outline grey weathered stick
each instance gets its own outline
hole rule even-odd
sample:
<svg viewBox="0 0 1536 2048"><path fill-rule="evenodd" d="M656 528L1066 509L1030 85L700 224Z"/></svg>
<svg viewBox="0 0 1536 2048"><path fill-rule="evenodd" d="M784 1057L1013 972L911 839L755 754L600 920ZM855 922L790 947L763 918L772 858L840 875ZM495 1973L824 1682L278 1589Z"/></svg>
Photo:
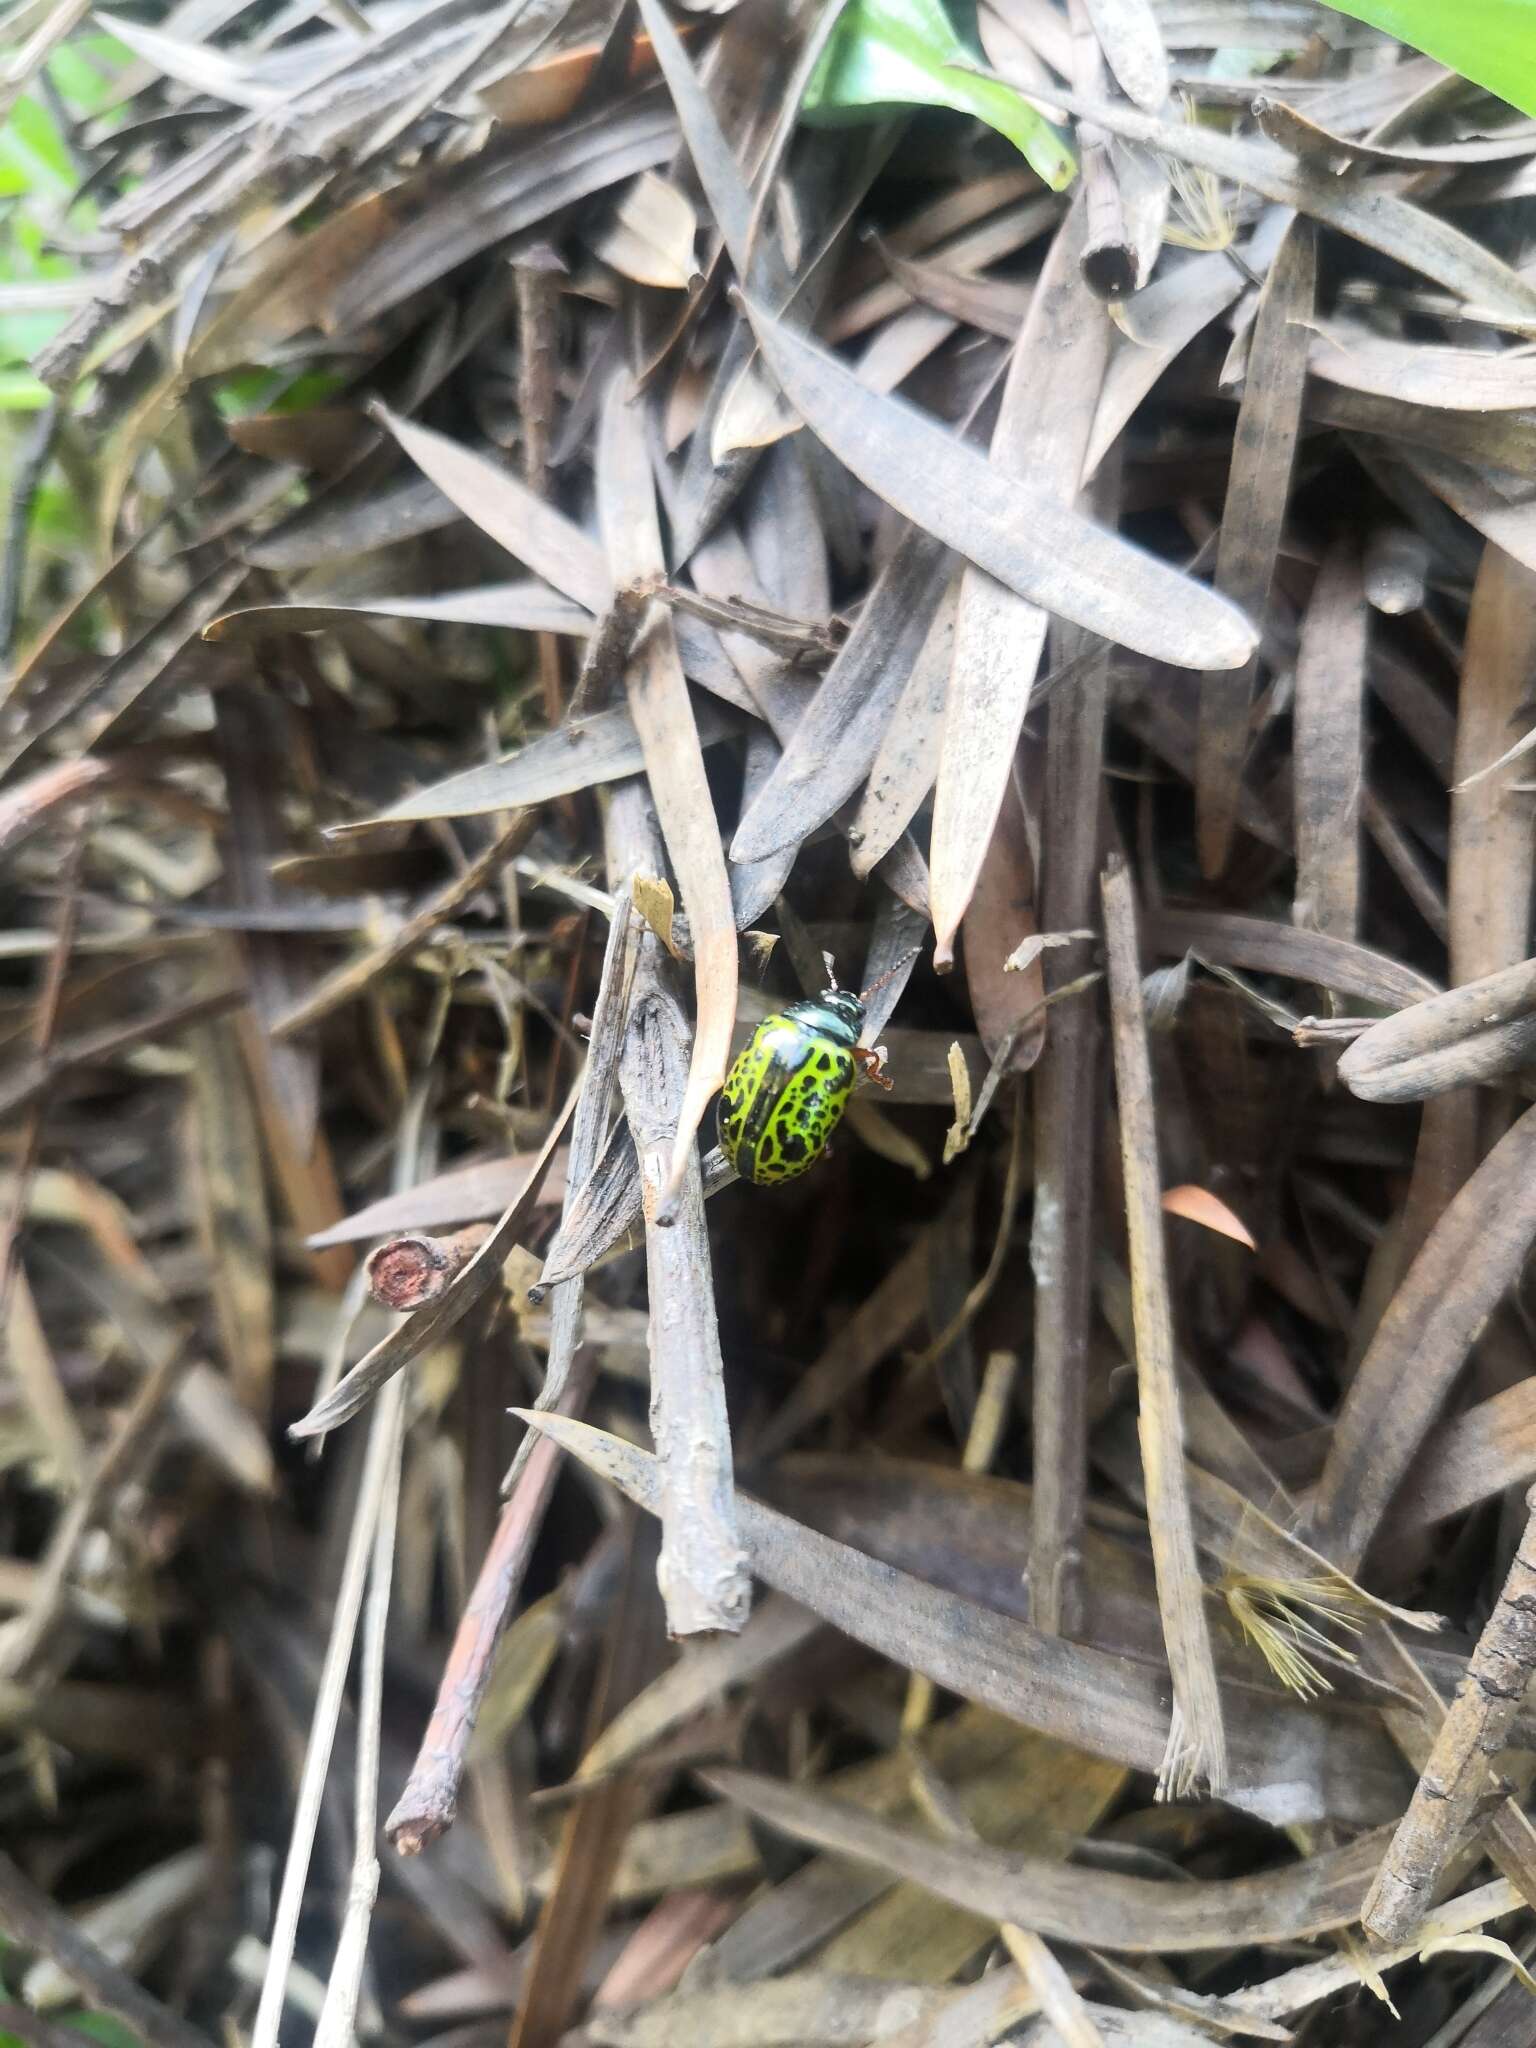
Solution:
<svg viewBox="0 0 1536 2048"><path fill-rule="evenodd" d="M1365 1931L1383 1944L1404 1940L1427 1911L1437 1885L1483 1801L1505 1789L1494 1775L1494 1761L1506 1744L1536 1662L1536 1492L1527 1495L1527 1523L1498 1602L1482 1632L1456 1696L1436 1738L1406 1814L1397 1829L1366 1898L1361 1917Z"/></svg>
<svg viewBox="0 0 1536 2048"><path fill-rule="evenodd" d="M1113 1045L1127 1220L1140 1413L1139 1428L1157 1591L1173 1682L1175 1710L1160 1785L1183 1794L1199 1777L1219 1793L1227 1775L1226 1740L1184 1472L1183 1426L1174 1351L1151 1074L1143 1001L1133 884L1128 870L1116 860L1104 872L1102 888Z"/></svg>
<svg viewBox="0 0 1536 2048"><path fill-rule="evenodd" d="M688 1144L668 1225L657 1222L668 1180L689 1065L689 1027L668 985L667 956L655 935L647 931L640 943L633 1005L619 1066L620 1086L639 1161L645 1225L650 1312L651 1426L662 1476L662 1542L657 1574L673 1636L740 1630L749 1612L750 1578L737 1524L731 1450L701 1173L696 1145Z"/></svg>

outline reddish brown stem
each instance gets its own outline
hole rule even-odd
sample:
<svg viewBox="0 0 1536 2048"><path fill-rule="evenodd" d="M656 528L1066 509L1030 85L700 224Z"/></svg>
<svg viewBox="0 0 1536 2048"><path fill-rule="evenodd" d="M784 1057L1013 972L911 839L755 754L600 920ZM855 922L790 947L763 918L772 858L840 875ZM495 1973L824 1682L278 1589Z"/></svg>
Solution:
<svg viewBox="0 0 1536 2048"><path fill-rule="evenodd" d="M366 1266L371 1294L380 1307L406 1313L439 1299L491 1234L492 1224L479 1221L442 1237L421 1233L405 1233L380 1243L369 1255Z"/></svg>
<svg viewBox="0 0 1536 2048"><path fill-rule="evenodd" d="M561 1454L551 1438L543 1437L535 1446L504 1507L460 1623L441 1678L437 1698L407 1784L386 1823L386 1833L400 1855L418 1855L453 1824L469 1744L503 1627L517 1600L559 1470ZM589 1389L593 1368L587 1353L580 1352L560 1412L579 1413Z"/></svg>

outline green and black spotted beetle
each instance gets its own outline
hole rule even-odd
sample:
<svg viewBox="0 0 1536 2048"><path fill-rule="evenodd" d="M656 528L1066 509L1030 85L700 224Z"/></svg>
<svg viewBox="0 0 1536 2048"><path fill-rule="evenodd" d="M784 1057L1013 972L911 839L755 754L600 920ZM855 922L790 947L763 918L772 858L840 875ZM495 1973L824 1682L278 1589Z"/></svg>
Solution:
<svg viewBox="0 0 1536 2048"><path fill-rule="evenodd" d="M773 1185L801 1175L823 1155L861 1071L887 1089L880 1051L858 1044L866 1013L865 1000L888 976L860 996L831 986L814 998L797 1001L762 1021L729 1070L720 1098L717 1121L720 1146L741 1177L757 1185Z"/></svg>

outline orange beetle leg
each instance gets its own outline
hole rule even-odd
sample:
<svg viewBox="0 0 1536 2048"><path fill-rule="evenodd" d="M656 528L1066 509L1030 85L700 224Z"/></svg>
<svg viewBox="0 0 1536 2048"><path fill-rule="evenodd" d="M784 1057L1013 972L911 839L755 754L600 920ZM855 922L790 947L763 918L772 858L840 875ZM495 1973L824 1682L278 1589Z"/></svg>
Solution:
<svg viewBox="0 0 1536 2048"><path fill-rule="evenodd" d="M854 1057L862 1069L863 1078L888 1091L894 1086L885 1070L886 1052L884 1047L856 1046L854 1050Z"/></svg>

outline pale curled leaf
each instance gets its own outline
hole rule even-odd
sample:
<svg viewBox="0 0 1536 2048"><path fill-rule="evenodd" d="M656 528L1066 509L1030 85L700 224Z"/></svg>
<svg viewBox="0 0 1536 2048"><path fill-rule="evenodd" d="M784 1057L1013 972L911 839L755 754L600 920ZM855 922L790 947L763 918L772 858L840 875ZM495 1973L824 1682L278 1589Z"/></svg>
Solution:
<svg viewBox="0 0 1536 2048"><path fill-rule="evenodd" d="M1256 642L1253 628L1241 613L1214 592L1073 512L1038 505L1030 492L909 405L869 392L843 365L784 326L762 304L747 300L758 343L787 395L821 441L865 484L907 517L1026 599L1128 647L1185 667L1223 669L1241 666Z"/></svg>
<svg viewBox="0 0 1536 2048"><path fill-rule="evenodd" d="M698 223L690 202L677 186L654 171L645 171L635 180L621 200L611 224L595 241L596 252L612 267L638 283L666 289L686 289L696 272L694 246Z"/></svg>
<svg viewBox="0 0 1536 2048"><path fill-rule="evenodd" d="M635 909L658 938L675 961L684 958L673 937L674 900L671 888L664 878L635 874L631 879L631 894Z"/></svg>
<svg viewBox="0 0 1536 2048"><path fill-rule="evenodd" d="M1536 1996L1536 1977L1506 1941L1484 1934L1467 1933L1439 1937L1424 1944L1417 1952L1422 1962L1440 1954L1452 1953L1459 1954L1477 1953L1493 1956L1505 1963L1526 1991Z"/></svg>
<svg viewBox="0 0 1536 2048"><path fill-rule="evenodd" d="M943 1160L946 1165L968 1147L973 1104L969 1070L960 1044L956 1041L949 1049L948 1064L953 1093L954 1117L945 1138Z"/></svg>
<svg viewBox="0 0 1536 2048"><path fill-rule="evenodd" d="M1065 932L1037 932L1027 935L1003 962L1005 971L1023 972L1031 968L1046 950L1092 940L1098 935L1087 927Z"/></svg>

